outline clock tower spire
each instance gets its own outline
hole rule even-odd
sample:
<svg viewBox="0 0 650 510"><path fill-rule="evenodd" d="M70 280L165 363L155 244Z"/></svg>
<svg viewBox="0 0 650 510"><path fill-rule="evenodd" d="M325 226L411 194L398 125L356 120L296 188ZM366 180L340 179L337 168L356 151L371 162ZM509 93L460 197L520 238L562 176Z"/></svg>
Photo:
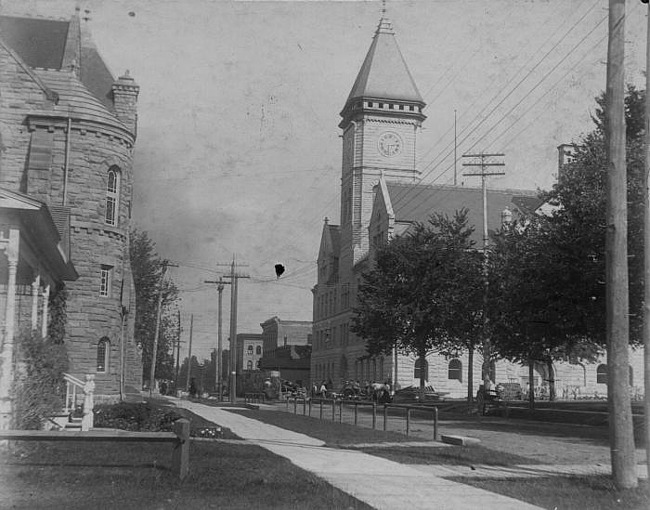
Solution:
<svg viewBox="0 0 650 510"><path fill-rule="evenodd" d="M416 168L416 134L426 116L422 113L425 104L398 46L392 24L386 15L384 2L381 17L369 49L342 110L339 126L343 131L343 147L341 191L341 268L351 267L368 252L368 228L374 194L373 188L378 182L380 174L388 181L396 181L415 184L419 174Z"/></svg>

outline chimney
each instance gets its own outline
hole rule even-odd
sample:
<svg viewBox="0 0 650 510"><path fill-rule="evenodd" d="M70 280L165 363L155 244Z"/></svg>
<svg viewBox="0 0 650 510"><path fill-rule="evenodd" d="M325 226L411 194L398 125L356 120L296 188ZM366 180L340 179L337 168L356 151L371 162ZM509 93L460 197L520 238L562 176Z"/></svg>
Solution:
<svg viewBox="0 0 650 510"><path fill-rule="evenodd" d="M139 87L132 78L127 70L124 75L120 77L113 83L112 88L113 100L115 111L118 117L136 137L137 135L137 99L139 92Z"/></svg>

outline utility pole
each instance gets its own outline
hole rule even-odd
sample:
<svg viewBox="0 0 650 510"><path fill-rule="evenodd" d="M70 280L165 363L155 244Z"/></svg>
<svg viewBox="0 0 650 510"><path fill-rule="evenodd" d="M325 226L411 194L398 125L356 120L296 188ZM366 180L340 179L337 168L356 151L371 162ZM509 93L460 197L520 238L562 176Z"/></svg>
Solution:
<svg viewBox="0 0 650 510"><path fill-rule="evenodd" d="M191 366L192 351L192 347L193 325L193 314L191 314L190 332L189 339L188 362L188 367L186 381L186 391L189 391L190 384L191 378L191 372L192 364Z"/></svg>
<svg viewBox="0 0 650 510"><path fill-rule="evenodd" d="M159 285L157 311L155 331L154 336L154 342L153 346L150 371L149 392L150 398L152 395L155 382L155 372L160 325L162 310L163 291L164 283L164 277L165 277L168 265L169 265L167 261L163 261Z"/></svg>
<svg viewBox="0 0 650 510"><path fill-rule="evenodd" d="M216 379L216 388L218 396L218 400L222 401L222 381L223 377L221 372L222 344L222 297L224 286L229 284L232 282L225 282L221 278L217 281L205 281L205 283L213 283L217 285L218 297L218 327L216 359L216 371L215 375Z"/></svg>
<svg viewBox="0 0 650 510"><path fill-rule="evenodd" d="M237 310L238 288L238 280L241 278L249 278L249 276L236 272L237 266L234 255L232 262L229 264L231 269L230 274L223 277L230 278L231 292L230 328L230 378L229 399L232 404L236 401L236 363L237 359L236 346L237 342L236 338L237 332ZM216 264L219 266L223 266L227 264Z"/></svg>
<svg viewBox="0 0 650 510"><path fill-rule="evenodd" d="M182 331L181 324L181 320L180 309L177 315L178 321L176 349L176 359L175 376L174 383L175 381L174 387L177 392L179 384L180 356L181 332Z"/></svg>
<svg viewBox="0 0 650 510"><path fill-rule="evenodd" d="M646 85L645 108L645 163L644 182L645 192L644 215L644 322L643 332L644 354L644 433L647 469L650 474L650 94L647 93L650 89L650 4L648 10L646 61ZM648 4L647 0L641 0Z"/></svg>
<svg viewBox="0 0 650 510"><path fill-rule="evenodd" d="M627 246L627 189L624 93L625 0L609 0L609 33L607 63L605 138L607 146L606 211L606 324L608 379L608 398L610 422L610 448L613 480L618 489L629 489L637 486L637 480L633 428L628 376L629 366L629 312Z"/></svg>
<svg viewBox="0 0 650 510"><path fill-rule="evenodd" d="M481 177L482 187L483 231L484 269L483 320L483 359L482 372L481 376L484 383L490 379L491 345L487 332L487 310L488 292L487 257L489 241L488 224L487 187L487 177L506 175L505 172L497 170L489 170L493 167L504 167L505 164L502 159L506 155L501 153L486 154L482 152L478 154L466 154L461 157L466 158L471 158L469 162L463 164L464 167L475 167L479 169L472 173L463 174L467 177L476 176ZM474 348L469 348L468 373L468 401L473 402L473 362Z"/></svg>

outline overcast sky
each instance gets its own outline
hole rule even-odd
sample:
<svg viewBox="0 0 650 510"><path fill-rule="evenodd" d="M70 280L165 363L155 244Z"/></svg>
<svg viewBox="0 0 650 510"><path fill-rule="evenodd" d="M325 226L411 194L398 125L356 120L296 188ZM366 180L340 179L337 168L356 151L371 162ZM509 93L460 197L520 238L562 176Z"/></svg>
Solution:
<svg viewBox="0 0 650 510"><path fill-rule="evenodd" d="M155 240L159 254L181 265L170 273L181 290L185 341L189 334L189 314L195 314L193 352L203 359L216 344L217 291L203 281L216 279L235 254L250 279L240 280L238 332L261 333L260 323L277 314L281 319L311 320L312 306L311 288L316 281L316 260L324 217L338 224L341 153L339 115L369 46L380 16L381 1L351 1L109 0L0 0L3 13L69 17L77 4L90 11L88 22L98 49L116 77L128 69L140 87L138 136L135 159L134 222ZM458 154L481 151L505 152L506 176L491 179L490 187L528 189L551 187L557 168L557 145L575 140L592 128L593 99L605 86L608 0L389 0L388 11L402 52L425 101L427 119L419 136L419 165L424 182L453 183L454 110L457 116ZM627 0L627 81L644 86L646 8L637 1ZM229 291L224 292L224 338L228 335ZM273 265L280 261L288 267L284 277L276 281ZM478 180L460 177L466 186L478 186Z"/></svg>

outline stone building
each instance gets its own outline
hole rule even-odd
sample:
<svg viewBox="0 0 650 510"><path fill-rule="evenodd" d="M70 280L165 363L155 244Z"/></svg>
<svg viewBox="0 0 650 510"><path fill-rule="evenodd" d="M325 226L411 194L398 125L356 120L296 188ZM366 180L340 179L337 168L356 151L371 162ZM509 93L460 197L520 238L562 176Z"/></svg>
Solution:
<svg viewBox="0 0 650 510"><path fill-rule="evenodd" d="M424 222L435 212L451 215L461 208L469 208L469 223L478 226L475 239L479 247L482 242L482 189L467 187L417 184L420 174L416 167L418 131L426 118L423 112L425 105L399 48L390 21L384 16L380 21L370 47L341 113L342 159L340 225L333 225L326 219L323 227L318 257L317 281L313 289L313 339L311 359L311 381L331 380L337 390L345 380L391 381L395 387L417 386L423 369L427 381L440 391L457 398L466 397L468 389L468 354L450 358L431 353L424 362L396 352L388 356L368 356L364 342L350 331L362 273L370 268L374 247L408 231L415 222ZM603 357L599 363L584 365L555 363L550 374L547 366L535 366L535 389L541 392L551 378L555 378L558 397L606 395L606 363ZM487 190L488 230L495 230L506 220L523 211L543 213L544 207L534 191ZM528 368L502 361L495 364L492 371L495 382L519 383L526 390L528 383ZM631 359L631 388L636 394L642 386L642 360L636 352ZM476 353L473 364L475 392L481 372L482 358Z"/></svg>
<svg viewBox="0 0 650 510"><path fill-rule="evenodd" d="M66 283L68 294L65 342L70 360L70 373L81 379L88 374L95 375L97 398L115 400L129 392L140 392L142 376L141 356L133 338L135 304L128 248L133 182L132 160L137 129L136 105L139 87L127 72L116 80L102 59L77 11L69 20L0 16L0 188L26 197L43 205L41 209L53 219L64 253L79 277ZM31 283L46 302L46 288L54 283L35 276ZM5 230L6 217L3 213L0 223Z"/></svg>

